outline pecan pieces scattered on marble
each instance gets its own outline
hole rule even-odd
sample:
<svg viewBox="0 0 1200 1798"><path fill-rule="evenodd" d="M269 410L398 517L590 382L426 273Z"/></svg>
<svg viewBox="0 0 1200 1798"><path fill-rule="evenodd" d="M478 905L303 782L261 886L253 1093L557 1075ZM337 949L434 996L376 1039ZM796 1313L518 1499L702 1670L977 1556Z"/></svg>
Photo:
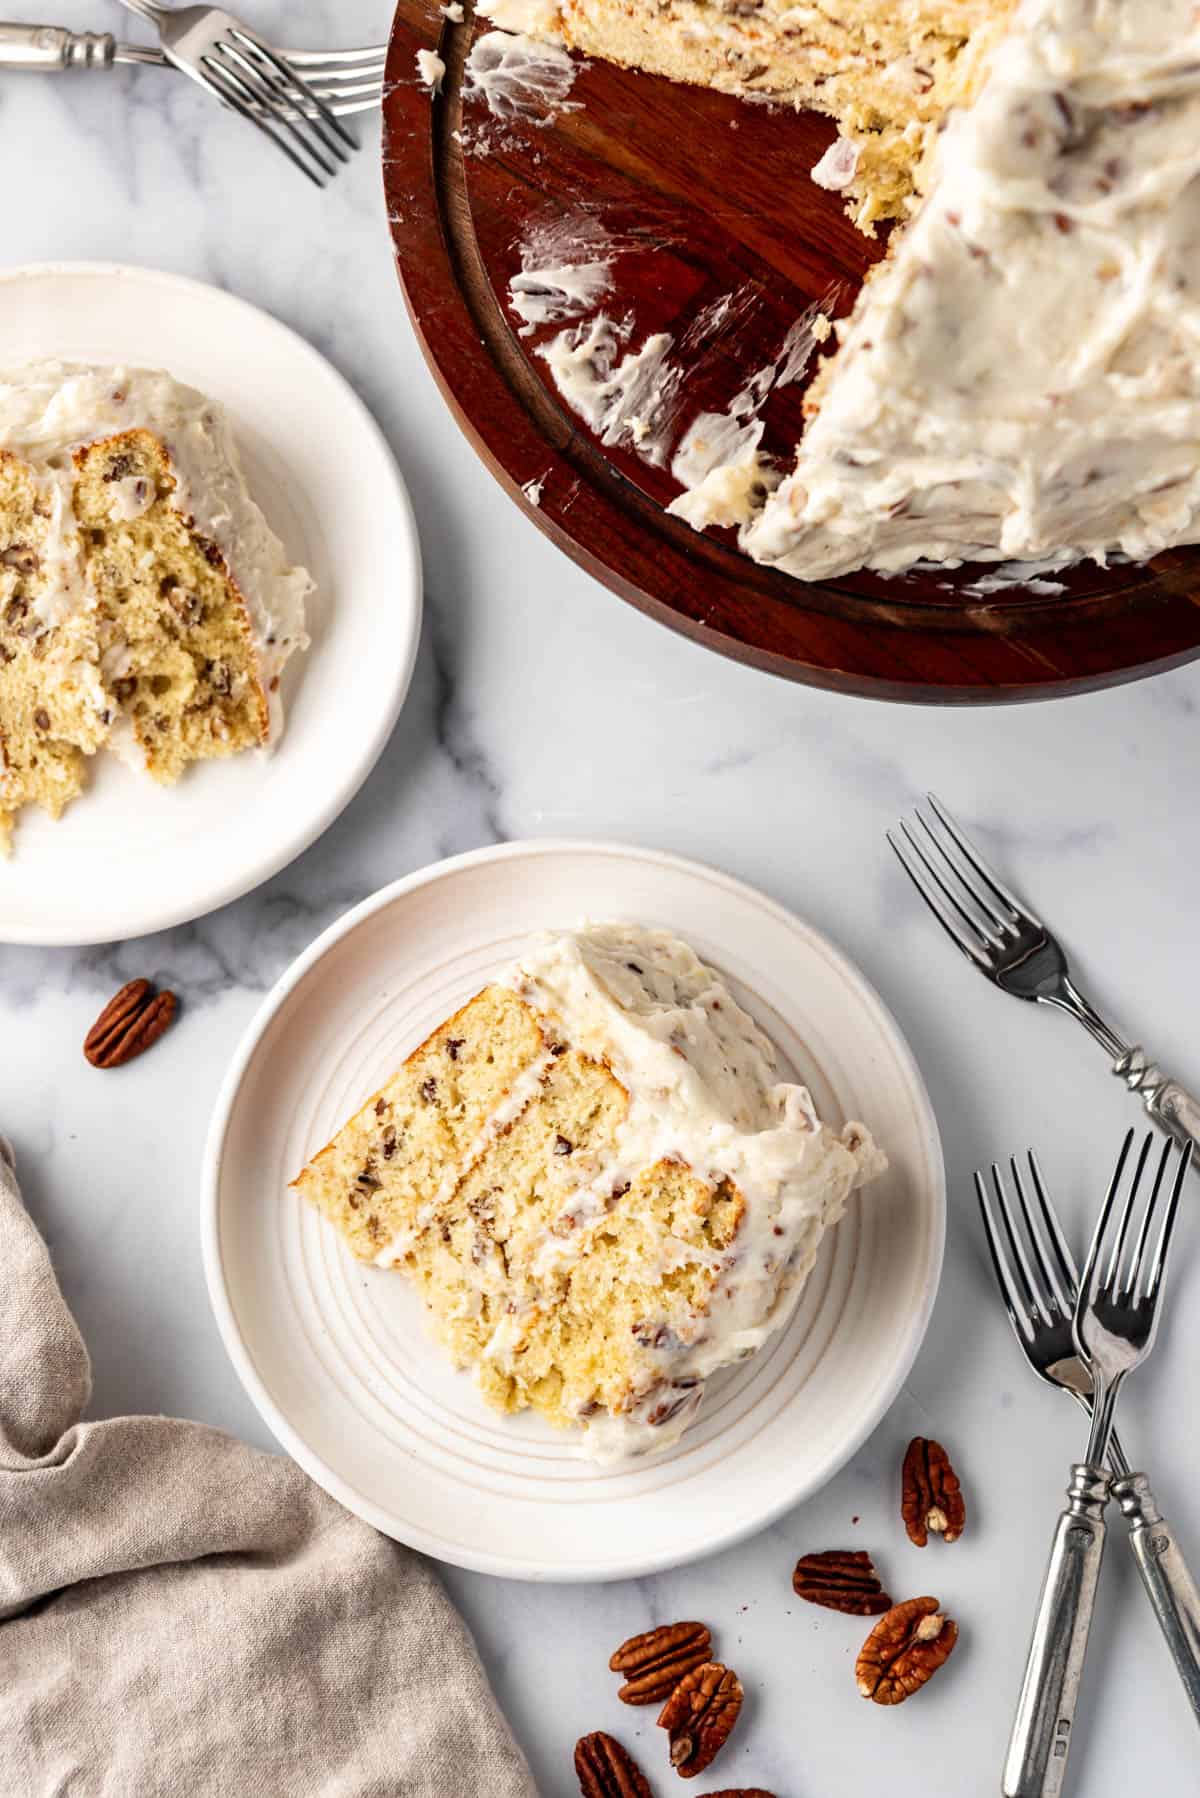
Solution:
<svg viewBox="0 0 1200 1798"><path fill-rule="evenodd" d="M945 1450L939 1442L916 1436L910 1444L903 1461L901 1511L910 1540L918 1547L925 1547L930 1533L941 1534L948 1544L961 1537L965 1521L965 1504L959 1482Z"/></svg>
<svg viewBox="0 0 1200 1798"><path fill-rule="evenodd" d="M860 1695L882 1705L898 1705L921 1688L948 1658L957 1640L957 1624L942 1613L934 1597L919 1597L897 1605L879 1620L869 1635L856 1661L856 1679Z"/></svg>
<svg viewBox="0 0 1200 1798"><path fill-rule="evenodd" d="M149 980L139 979L128 982L106 1006L85 1039L84 1054L90 1065L103 1070L115 1069L138 1057L155 1044L171 1024L178 1007L177 995L168 991L155 993Z"/></svg>
<svg viewBox="0 0 1200 1798"><path fill-rule="evenodd" d="M574 1762L582 1798L652 1798L651 1789L644 1775L620 1743L604 1732L594 1732L581 1738L576 1744Z"/></svg>
<svg viewBox="0 0 1200 1798"><path fill-rule="evenodd" d="M668 1698L657 1720L658 1726L669 1732L671 1764L683 1778L690 1778L707 1769L729 1736L740 1714L744 1693L736 1674L720 1663L710 1662L695 1669L683 1678Z"/></svg>
<svg viewBox="0 0 1200 1798"><path fill-rule="evenodd" d="M708 1627L699 1622L686 1621L656 1628L631 1638L621 1645L610 1659L610 1669L627 1677L617 1696L628 1705L639 1705L661 1702L669 1696L685 1675L709 1661L711 1649L711 1636Z"/></svg>
<svg viewBox="0 0 1200 1798"><path fill-rule="evenodd" d="M883 1588L869 1554L862 1551L832 1550L800 1557L793 1574L793 1590L804 1600L848 1615L861 1616L875 1615L892 1609L893 1601Z"/></svg>

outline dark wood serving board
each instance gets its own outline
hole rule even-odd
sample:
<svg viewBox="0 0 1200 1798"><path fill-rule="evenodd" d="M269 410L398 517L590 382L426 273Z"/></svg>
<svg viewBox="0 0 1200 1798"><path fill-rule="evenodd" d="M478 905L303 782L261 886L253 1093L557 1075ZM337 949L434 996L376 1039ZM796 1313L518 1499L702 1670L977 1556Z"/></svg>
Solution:
<svg viewBox="0 0 1200 1798"><path fill-rule="evenodd" d="M619 247L600 311L630 321L630 349L665 331L688 363L673 434L677 440L699 410L723 411L750 375L778 357L790 326L815 302L846 312L870 261L881 253L846 220L840 200L807 177L833 136L828 122L589 62L579 67L566 105L498 118L479 92L463 91L466 56L488 22L449 23L434 0L402 0L393 29L385 104L384 179L395 252L407 302L428 360L463 430L511 495L565 552L626 601L714 649L796 680L871 696L929 702L985 702L1038 698L1103 686L1175 665L1200 654L1200 549L1173 552L1144 567L1082 567L1054 576L1055 593L1020 587L972 593L986 567L885 579L861 573L813 586L756 565L739 552L729 531L696 532L664 510L680 485L628 442L606 448L560 398L538 349L574 320L548 322L525 336L509 307L509 284L532 232L565 220L594 228ZM763 409L765 446L783 459L800 434L803 380L772 390ZM447 66L441 93L433 97L416 75L417 51L436 48ZM728 295L720 328L705 332L702 321Z"/></svg>

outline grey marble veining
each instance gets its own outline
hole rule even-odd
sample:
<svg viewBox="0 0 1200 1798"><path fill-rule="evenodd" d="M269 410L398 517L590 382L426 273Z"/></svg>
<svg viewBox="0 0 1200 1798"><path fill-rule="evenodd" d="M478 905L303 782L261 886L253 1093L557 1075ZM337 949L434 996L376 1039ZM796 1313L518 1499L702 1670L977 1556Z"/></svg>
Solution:
<svg viewBox="0 0 1200 1798"><path fill-rule="evenodd" d="M571 1792L570 1747L584 1729L607 1726L644 1750L660 1794L672 1789L649 1713L623 1711L604 1663L623 1635L682 1614L708 1618L749 1690L747 1718L699 1792L753 1782L788 1798L978 1798L994 1790L1045 1549L1079 1428L1074 1413L1024 1375L992 1291L967 1186L975 1163L1036 1142L1072 1223L1081 1231L1132 1105L1070 1025L1002 1000L944 947L881 842L884 826L933 784L1065 933L1098 1000L1185 1078L1200 1082L1194 801L1200 666L1102 695L1017 710L941 712L848 700L787 685L713 657L625 608L553 549L505 498L451 421L417 350L394 280L374 152L323 197L178 77L134 70L120 75L0 81L0 126L9 144L36 145L36 181L7 195L4 261L91 258L154 263L226 286L285 319L331 357L368 401L394 446L414 497L427 569L427 627L411 695L395 735L362 792L318 844L259 891L207 918L138 943L74 952L0 948L0 1126L14 1138L32 1204L96 1360L95 1412L179 1411L268 1441L223 1355L203 1290L198 1241L198 1164L222 1072L263 994L320 929L382 883L452 852L525 835L610 836L703 858L757 884L834 936L877 985L916 1048L944 1131L952 1203L945 1278L926 1343L894 1412L825 1493L737 1550L655 1579L580 1590L512 1584L447 1570L547 1798ZM1170 1798L1196 1789L1195 1733L1114 1527L1070 1785L1083 1798L1116 1798L1131 1785ZM792 1599L789 1570L801 1549L872 1546L894 1592L935 1591L961 1620L962 1645L934 1687L894 1715L863 1704L853 1691L852 1660L863 1630ZM1191 1424L1200 1329L1200 1230L1180 1244L1174 1301L1160 1348L1121 1425L1200 1561L1200 1443ZM180 988L187 1009L169 1044L111 1085L84 1066L78 1046L99 1005L125 977L148 970ZM910 1549L896 1515L898 1457L914 1431L940 1434L954 1449L972 1504L969 1532L954 1548ZM372 0L254 0L253 18L291 40L359 42L384 36L388 7ZM98 0L44 0L43 17L140 35L146 28Z"/></svg>

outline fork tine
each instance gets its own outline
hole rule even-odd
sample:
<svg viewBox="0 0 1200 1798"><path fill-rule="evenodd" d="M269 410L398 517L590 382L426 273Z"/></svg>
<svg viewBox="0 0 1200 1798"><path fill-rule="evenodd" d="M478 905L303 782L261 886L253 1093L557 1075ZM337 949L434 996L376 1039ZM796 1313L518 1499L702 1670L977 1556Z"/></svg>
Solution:
<svg viewBox="0 0 1200 1798"><path fill-rule="evenodd" d="M1146 1300L1153 1305L1156 1301L1163 1277L1181 1197L1193 1156L1191 1144L1181 1150L1174 1183L1156 1249L1145 1291Z"/></svg>
<svg viewBox="0 0 1200 1798"><path fill-rule="evenodd" d="M375 65L361 65L353 67L329 66L318 64L304 71L304 80L326 92L333 91L341 92L359 85L381 85L384 74L384 64Z"/></svg>
<svg viewBox="0 0 1200 1798"><path fill-rule="evenodd" d="M1143 1266L1143 1260L1157 1203L1172 1150L1172 1144L1169 1138L1163 1144L1149 1201L1144 1210L1127 1271L1127 1277L1122 1283L1119 1290L1120 1302L1131 1303L1139 1271Z"/></svg>
<svg viewBox="0 0 1200 1798"><path fill-rule="evenodd" d="M1049 1310L1051 1300L1065 1317L1071 1317L1074 1304L1068 1302L1045 1250L1041 1231L1033 1208L1026 1197L1017 1161L1014 1156L1010 1162L1013 1181L1024 1219L1026 1237L1031 1248L1040 1280L1037 1290L1047 1297L1042 1309Z"/></svg>
<svg viewBox="0 0 1200 1798"><path fill-rule="evenodd" d="M1011 1255L1019 1270L1024 1301L1031 1318L1035 1317L1044 1323L1053 1322L1041 1297L1042 1289L1034 1275L1026 1247L1028 1216L1023 1194L1017 1186L1018 1203L1015 1207L1009 1199L999 1166L992 1163L992 1181Z"/></svg>
<svg viewBox="0 0 1200 1798"><path fill-rule="evenodd" d="M231 30L230 41L222 45L223 52L238 61L242 67L265 91L267 103L284 119L296 118L338 164L348 164L351 155L337 139L327 131L323 122L325 103L308 83L297 76L286 81L278 74L273 64L260 55L252 39L244 32ZM314 154L319 154L315 144L306 141L306 147ZM242 42L248 47L244 50L238 47ZM336 166L330 172L336 174Z"/></svg>
<svg viewBox="0 0 1200 1798"><path fill-rule="evenodd" d="M893 832L887 832L887 840L926 904L934 913L960 950L986 973L990 965L985 949L990 942L982 930L957 904L913 837L906 823L900 824L905 841L904 848ZM914 857L927 872L927 877L920 873L914 863Z"/></svg>
<svg viewBox="0 0 1200 1798"><path fill-rule="evenodd" d="M326 175L334 177L338 168L311 139L301 127L306 124L322 142L323 137L314 124L288 107L284 96L267 82L245 55L227 40L222 40L216 47L222 58L222 64L245 98L255 101L289 132L292 138Z"/></svg>
<svg viewBox="0 0 1200 1798"><path fill-rule="evenodd" d="M1079 1282L1077 1266L1063 1232L1056 1212L1049 1198L1036 1154L1031 1148L1028 1152L1028 1162L1033 1185L1038 1199L1043 1223L1052 1247L1061 1285L1060 1292L1064 1310L1069 1315L1073 1309Z"/></svg>
<svg viewBox="0 0 1200 1798"><path fill-rule="evenodd" d="M359 147L356 139L341 123L305 79L281 57L262 39L240 27L235 27L232 35L272 66L287 88L295 88L303 98L314 105L336 138L340 138L345 149L340 151L335 143L329 146L347 162L349 158L347 152L354 153ZM328 143L328 138L322 133L322 140Z"/></svg>
<svg viewBox="0 0 1200 1798"><path fill-rule="evenodd" d="M981 1170L975 1170L974 1180L987 1242L1001 1295L1013 1329L1023 1348L1034 1335L1029 1319L1019 1302L1017 1276L1006 1258L993 1215L985 1181ZM999 1190L999 1172L994 1163L992 1171Z"/></svg>
<svg viewBox="0 0 1200 1798"><path fill-rule="evenodd" d="M348 69L365 65L382 65L386 62L387 46L379 45L347 50L300 50L287 52L287 59L290 64L307 72L311 68L331 68L340 67Z"/></svg>
<svg viewBox="0 0 1200 1798"><path fill-rule="evenodd" d="M929 805L965 859L1016 919L1023 919L1035 924L1039 922L1004 883L955 821L953 817L934 793L926 795Z"/></svg>
<svg viewBox="0 0 1200 1798"><path fill-rule="evenodd" d="M1119 1191L1123 1172L1136 1132L1131 1128L1126 1134L1093 1236L1080 1288L1080 1312L1092 1305L1100 1288L1099 1264L1110 1221Z"/></svg>
<svg viewBox="0 0 1200 1798"><path fill-rule="evenodd" d="M1011 929L1011 923L999 914L958 864L921 810L917 808L912 815L921 827L940 865L944 867L959 889L966 894L991 927L990 931L985 933L999 942L1004 932Z"/></svg>
<svg viewBox="0 0 1200 1798"><path fill-rule="evenodd" d="M381 87L383 79L383 68L366 68L359 70L342 70L317 68L311 72L311 82L319 91L318 98L331 94L340 95Z"/></svg>
<svg viewBox="0 0 1200 1798"><path fill-rule="evenodd" d="M326 184L271 124L239 95L227 71L207 56L201 59L207 81L223 102L265 134L286 157L320 189Z"/></svg>
<svg viewBox="0 0 1200 1798"><path fill-rule="evenodd" d="M1118 1281L1126 1242L1140 1185L1153 1140L1151 1133L1147 1132L1143 1140L1131 1181L1128 1195L1124 1205L1104 1284L1106 1290L1114 1296L1119 1290ZM1149 1202L1152 1209L1157 1194L1158 1185L1157 1180Z"/></svg>

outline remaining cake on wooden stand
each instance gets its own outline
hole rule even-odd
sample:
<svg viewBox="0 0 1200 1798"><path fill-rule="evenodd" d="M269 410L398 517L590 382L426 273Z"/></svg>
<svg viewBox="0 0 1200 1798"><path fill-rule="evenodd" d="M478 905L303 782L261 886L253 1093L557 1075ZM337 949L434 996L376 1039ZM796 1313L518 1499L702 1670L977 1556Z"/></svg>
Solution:
<svg viewBox="0 0 1200 1798"><path fill-rule="evenodd" d="M0 848L22 806L36 802L56 818L83 787L86 758L107 746L164 783L174 782L191 761L227 756L275 741L283 725L278 679L292 652L305 646L304 607L313 583L304 568L294 567L248 491L226 417L218 406L159 372L45 363L0 376Z"/></svg>

